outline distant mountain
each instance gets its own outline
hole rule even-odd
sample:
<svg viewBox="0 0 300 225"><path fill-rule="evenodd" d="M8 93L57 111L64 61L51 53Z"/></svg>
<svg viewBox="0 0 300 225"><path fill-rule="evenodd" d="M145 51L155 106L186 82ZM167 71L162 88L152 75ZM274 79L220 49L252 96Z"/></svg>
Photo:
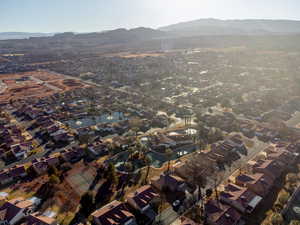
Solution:
<svg viewBox="0 0 300 225"><path fill-rule="evenodd" d="M148 39L164 37L166 34L166 32L149 28L139 27L132 29L124 29L122 28L118 29L99 32L87 33L76 33L72 32L56 33L38 33L16 32L0 32L0 40L19 39L24 39L42 37L47 37L57 39L78 39L76 40L83 39L97 39L97 41L117 42L121 41L121 42L139 39L141 40Z"/></svg>
<svg viewBox="0 0 300 225"><path fill-rule="evenodd" d="M126 29L122 28L113 30L99 32L89 33L81 33L77 34L69 32L65 33L56 34L53 38L59 39L74 40L72 41L86 40L94 42L97 42L97 44L107 44L124 43L133 41L144 40L159 38L166 36L166 32L149 28L140 27L138 28L130 29Z"/></svg>
<svg viewBox="0 0 300 225"><path fill-rule="evenodd" d="M17 39L26 39L32 37L43 37L52 36L55 34L51 33L37 33L21 32L0 32L0 40Z"/></svg>
<svg viewBox="0 0 300 225"><path fill-rule="evenodd" d="M300 21L286 20L258 20L254 19L242 20L230 20L208 19L200 19L194 21L184 22L163 27L159 28L159 30L169 32L175 35L184 36L214 35L268 35L272 34L276 35L289 34L300 34Z"/></svg>
<svg viewBox="0 0 300 225"><path fill-rule="evenodd" d="M4 40L0 41L0 51L5 52L4 53L13 51L11 47L15 48L15 51L23 52L24 51L28 52L28 48L32 52L42 52L50 50L54 52L61 51L82 51L83 49L86 51L101 51L98 49L107 49L109 52L111 48L118 52L121 47L126 48L129 46L135 46L139 45L143 46L145 42L150 43L155 42L159 40L164 39L169 37L167 32L162 31L149 28L139 27L140 28L128 29L123 29L123 28L114 30L90 33L74 33L72 32L58 33L48 37L31 37L27 39L17 40Z"/></svg>
<svg viewBox="0 0 300 225"><path fill-rule="evenodd" d="M108 53L126 51L155 51L176 49L218 47L222 48L236 46L245 46L253 48L278 49L278 48L289 49L299 49L298 41L300 36L300 21L274 20L229 20L203 19L199 20L172 25L158 29L154 29L142 27L131 29L118 29L106 31L89 33L74 33L72 32L58 33L48 36L51 34L37 34L42 36L34 38L33 34L23 33L28 38L19 40L0 40L0 54L5 54L15 52L29 53L35 55L49 56L47 59L51 60L57 57L57 55L67 55L72 56L80 54L103 53ZM11 38L16 33L9 33ZM21 37L22 32L17 34Z"/></svg>

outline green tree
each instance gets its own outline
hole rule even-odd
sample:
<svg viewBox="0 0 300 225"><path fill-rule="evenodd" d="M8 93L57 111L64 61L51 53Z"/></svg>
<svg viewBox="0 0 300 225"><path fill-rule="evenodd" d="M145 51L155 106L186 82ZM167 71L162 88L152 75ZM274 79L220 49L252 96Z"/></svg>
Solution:
<svg viewBox="0 0 300 225"><path fill-rule="evenodd" d="M130 172L134 171L133 170L133 166L131 162L126 162L124 165L125 171Z"/></svg>
<svg viewBox="0 0 300 225"><path fill-rule="evenodd" d="M282 206L284 206L287 202L290 196L289 193L284 190L280 191L277 198L277 202Z"/></svg>
<svg viewBox="0 0 300 225"><path fill-rule="evenodd" d="M273 225L284 225L284 220L281 214L279 213L273 213L270 217L270 221L272 224Z"/></svg>
<svg viewBox="0 0 300 225"><path fill-rule="evenodd" d="M144 184L148 183L147 182L147 181L150 171L151 162L152 162L151 158L147 157L145 159L147 167L146 173L144 181Z"/></svg>
<svg viewBox="0 0 300 225"><path fill-rule="evenodd" d="M207 145L204 140L198 140L198 142L197 142L199 150L201 150L201 151L206 149L207 147Z"/></svg>
<svg viewBox="0 0 300 225"><path fill-rule="evenodd" d="M59 176L59 172L57 168L53 166L49 166L51 167L48 169L48 174L49 176L54 175Z"/></svg>
<svg viewBox="0 0 300 225"><path fill-rule="evenodd" d="M188 182L194 185L198 188L198 194L197 198L200 199L203 197L202 194L202 188L205 188L207 184L207 178L208 176L213 177L216 173L215 168L212 164L212 163L207 160L200 160L197 158L193 158L190 160L185 164L186 178ZM203 204L204 201L201 201L201 208L202 212L204 207Z"/></svg>
<svg viewBox="0 0 300 225"><path fill-rule="evenodd" d="M114 164L110 163L107 169L107 179L111 180L112 183L116 185L117 185L118 181L118 179L115 168Z"/></svg>
<svg viewBox="0 0 300 225"><path fill-rule="evenodd" d="M139 127L133 127L131 130L134 132L136 139L138 135L139 130L140 131Z"/></svg>
<svg viewBox="0 0 300 225"><path fill-rule="evenodd" d="M49 182L52 184L59 184L60 182L60 180L58 176L54 174L52 174L49 179Z"/></svg>
<svg viewBox="0 0 300 225"><path fill-rule="evenodd" d="M135 147L131 147L128 149L129 155L129 156L127 160L132 160L133 155L136 149Z"/></svg>

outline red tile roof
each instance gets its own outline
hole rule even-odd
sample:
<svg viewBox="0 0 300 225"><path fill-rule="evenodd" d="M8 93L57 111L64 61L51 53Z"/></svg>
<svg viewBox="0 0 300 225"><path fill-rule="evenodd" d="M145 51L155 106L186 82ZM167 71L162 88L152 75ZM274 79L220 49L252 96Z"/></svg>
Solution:
<svg viewBox="0 0 300 225"><path fill-rule="evenodd" d="M234 224L240 220L241 218L241 216L235 209L216 200L209 200L205 205L205 213L208 219L208 220L217 225L230 225Z"/></svg>
<svg viewBox="0 0 300 225"><path fill-rule="evenodd" d="M136 204L137 204L140 209L142 209L150 203L150 202L153 198L158 196L158 195L150 185L145 185L138 189L134 192L128 195L128 198L132 198Z"/></svg>
<svg viewBox="0 0 300 225"><path fill-rule="evenodd" d="M100 209L96 210L92 215L94 219L98 219L102 225L121 225L134 218L133 214L127 210L126 206L121 202L115 200Z"/></svg>

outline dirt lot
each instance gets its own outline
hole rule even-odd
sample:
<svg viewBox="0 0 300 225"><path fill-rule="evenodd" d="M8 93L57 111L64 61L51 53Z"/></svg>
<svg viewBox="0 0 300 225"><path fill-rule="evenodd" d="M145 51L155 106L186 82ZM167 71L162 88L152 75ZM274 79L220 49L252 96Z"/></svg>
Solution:
<svg viewBox="0 0 300 225"><path fill-rule="evenodd" d="M145 57L149 57L147 56L152 57L156 57L164 55L161 53L137 53L135 54L131 54L121 55L121 57L126 58L138 58L138 57L140 58Z"/></svg>
<svg viewBox="0 0 300 225"><path fill-rule="evenodd" d="M91 86L77 80L70 79L58 74L44 71L32 71L34 72L29 72L14 74L6 74L0 75L0 80L6 85L6 89L0 94L0 103L7 103L12 100L17 100L32 97L43 97L51 95L60 92L71 90L77 88L85 88Z"/></svg>
<svg viewBox="0 0 300 225"><path fill-rule="evenodd" d="M75 168L68 172L68 176L66 178L66 182L72 187L74 192L75 192L80 196L82 195L89 190L89 188L93 181L96 175L96 168L92 167L86 167L82 165L79 166Z"/></svg>

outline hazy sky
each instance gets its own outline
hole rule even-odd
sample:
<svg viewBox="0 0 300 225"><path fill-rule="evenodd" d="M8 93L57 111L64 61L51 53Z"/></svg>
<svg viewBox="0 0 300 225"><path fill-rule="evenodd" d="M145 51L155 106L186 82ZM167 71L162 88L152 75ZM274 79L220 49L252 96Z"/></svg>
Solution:
<svg viewBox="0 0 300 225"><path fill-rule="evenodd" d="M123 27L130 28L141 26L156 28L160 26L202 18L237 19L253 18L266 19L291 19L300 20L300 0L0 0L0 32L13 31L40 32L55 32L72 31L83 32L98 31Z"/></svg>

